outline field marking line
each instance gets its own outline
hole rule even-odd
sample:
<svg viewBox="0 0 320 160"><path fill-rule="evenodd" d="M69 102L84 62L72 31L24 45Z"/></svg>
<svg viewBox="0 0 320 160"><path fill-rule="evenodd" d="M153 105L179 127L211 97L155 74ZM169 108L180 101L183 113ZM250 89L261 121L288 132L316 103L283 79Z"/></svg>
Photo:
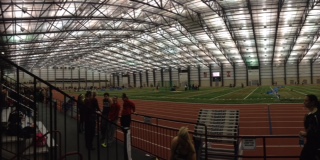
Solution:
<svg viewBox="0 0 320 160"><path fill-rule="evenodd" d="M216 97L210 98L209 100L215 99L229 94L236 92L240 90L241 90L243 89L239 89L237 90L236 90L232 92L227 93Z"/></svg>
<svg viewBox="0 0 320 160"><path fill-rule="evenodd" d="M258 86L257 88L247 95L244 99L245 99L250 96L253 92L259 88Z"/></svg>
<svg viewBox="0 0 320 160"><path fill-rule="evenodd" d="M290 89L295 92L298 93L303 94L301 95L306 95L308 94L298 91L296 91L296 90L289 87L289 89Z"/></svg>
<svg viewBox="0 0 320 160"><path fill-rule="evenodd" d="M202 92L198 94L187 96L184 97L188 98L201 95L211 94L217 92L217 93L220 92L214 89L212 90L208 90L204 92ZM223 91L222 89L221 91ZM208 92L207 93L207 91L208 91Z"/></svg>

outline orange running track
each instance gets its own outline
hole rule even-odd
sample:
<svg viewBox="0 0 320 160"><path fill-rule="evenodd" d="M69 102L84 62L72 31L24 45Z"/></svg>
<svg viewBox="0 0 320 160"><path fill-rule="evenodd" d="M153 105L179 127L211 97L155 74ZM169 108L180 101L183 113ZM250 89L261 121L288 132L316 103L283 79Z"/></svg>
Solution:
<svg viewBox="0 0 320 160"><path fill-rule="evenodd" d="M155 117L189 122L193 123L197 123L198 114L201 109L215 109L236 110L240 110L239 130L240 136L245 136L250 135L254 136L269 135L298 135L299 131L303 129L303 119L307 111L302 104L256 104L234 105L208 104L196 104L184 103L168 102L154 101L132 100L136 105L136 112L139 114ZM278 156L282 156L287 155L296 156L300 154L301 148L298 143L298 139L275 139L266 139L267 155ZM165 133L153 133L146 130L142 131L132 128L132 133L142 135L143 138L132 137L132 143L135 144L135 141L144 141L147 143L152 141L159 144L151 144L157 146L166 152L165 154L168 155L170 150L169 150L171 139L177 133L172 133L164 138L161 138L157 140L152 140L152 134L167 134ZM255 150L249 150L243 151L243 155L248 156L263 156L262 139L256 139L257 146ZM166 126L177 129L186 124L176 123L171 123L167 121L158 121L159 125ZM62 101L64 97L60 94L55 93L54 95L55 99ZM151 145L139 143L139 148L149 148ZM102 107L102 101L103 97L97 97L100 107ZM133 116L133 119L143 121L143 119L139 116ZM195 125L188 125L189 129L193 131ZM121 106L122 106L122 100L118 99ZM122 135L122 131L118 131L118 134Z"/></svg>

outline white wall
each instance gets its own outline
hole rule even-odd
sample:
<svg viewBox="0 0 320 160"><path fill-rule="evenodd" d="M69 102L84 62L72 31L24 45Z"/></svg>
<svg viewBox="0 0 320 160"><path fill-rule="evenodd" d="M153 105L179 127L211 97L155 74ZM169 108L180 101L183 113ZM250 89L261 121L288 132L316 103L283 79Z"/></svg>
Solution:
<svg viewBox="0 0 320 160"><path fill-rule="evenodd" d="M274 64L273 69L274 83L276 83L278 85L283 85L285 84L284 77L284 65L282 64Z"/></svg>
<svg viewBox="0 0 320 160"><path fill-rule="evenodd" d="M272 67L270 63L268 64L261 64L260 68L261 80L261 85L272 85L272 72L271 67Z"/></svg>
<svg viewBox="0 0 320 160"><path fill-rule="evenodd" d="M71 71L73 79L82 78L86 77L85 73L86 69L82 68L78 68L72 69L68 67L65 69L56 69L50 68L35 69L31 70L32 73L42 78L42 79L51 81L51 84L55 85L55 71L56 73L56 78L63 78L67 79L71 78ZM271 85L271 65L262 65L259 73L258 70L249 70L248 74L249 85L251 80L259 80L259 74L261 75L262 85ZM311 84L310 73L311 75L310 61L302 61L299 66L300 84L306 79L307 84ZM284 85L284 64L278 64L273 66L274 80L278 85ZM288 63L286 68L287 84L290 85L290 79L294 85L297 80L297 69L296 64ZM245 66L240 66L236 64L235 70L236 78L236 86L241 86L241 83L246 84L246 70ZM212 73L209 73L209 67L202 65L200 69L201 85L203 87L210 87L210 77ZM229 83L233 84L233 70L231 65L225 65L223 72L224 80L224 85L228 87ZM187 75L183 73L180 77L176 68L172 68L172 84L179 85L183 81L187 82ZM320 85L320 60L313 63L313 83L317 85L317 79ZM92 80L99 80L99 72L90 70L87 70L87 86L92 86ZM100 75L101 82L94 82L94 87L105 86L105 80L113 80L108 73L101 72ZM198 67L190 67L190 76L191 84L198 84ZM21 82L26 82L33 81L32 77L21 71L19 74ZM163 76L164 82L164 86L169 87L169 70L164 68ZM161 71L156 69L156 84L161 84ZM149 85L153 84L153 74L151 69L148 73ZM69 83L65 82L65 87L73 86L74 87L78 87L79 83L77 82ZM221 72L220 67L213 63L212 72ZM122 78L122 74L119 77L120 87L124 84L127 85L127 80ZM142 86L146 85L146 76L145 71L142 74ZM136 73L136 84L139 88L140 82L139 73ZM130 74L130 82L133 87L133 74ZM9 73L9 76L16 78L15 72ZM62 82L57 82L55 86L62 87ZM79 86L85 87L85 82L81 82ZM212 81L212 86L215 87L216 83ZM115 78L115 85L117 85L117 78ZM217 86L221 87L221 82L219 82ZM230 77L227 76L229 70ZM204 73L206 73L206 78L204 74Z"/></svg>
<svg viewBox="0 0 320 160"><path fill-rule="evenodd" d="M310 75L311 69L310 71L311 66L310 68L310 62L308 62L304 61L300 63L299 68L299 80L301 85L303 81L304 83L305 84L311 84L311 79Z"/></svg>
<svg viewBox="0 0 320 160"><path fill-rule="evenodd" d="M319 60L314 63L313 64L313 84L318 84L319 86L320 82L320 62L319 64L320 60Z"/></svg>
<svg viewBox="0 0 320 160"><path fill-rule="evenodd" d="M178 75L179 77L178 73L178 69L176 69L172 68L172 85L179 86L179 80Z"/></svg>
<svg viewBox="0 0 320 160"><path fill-rule="evenodd" d="M210 86L210 77L211 73L209 72L209 68L206 66L201 66L200 72L201 80L201 85L202 87L206 87Z"/></svg>
<svg viewBox="0 0 320 160"><path fill-rule="evenodd" d="M249 69L248 72L248 78L249 84L247 85L251 86L255 86L257 83L261 83L259 81L259 70L257 69Z"/></svg>
<svg viewBox="0 0 320 160"><path fill-rule="evenodd" d="M224 86L234 85L234 73L232 65L227 64L226 66L226 63L223 67L223 72L222 74L220 73L222 75L223 75Z"/></svg>
<svg viewBox="0 0 320 160"><path fill-rule="evenodd" d="M291 64L287 64L286 69L287 85L295 85L293 84L297 83L297 68L296 63L289 63Z"/></svg>
<svg viewBox="0 0 320 160"><path fill-rule="evenodd" d="M198 80L198 67L191 67L190 70L190 76L191 86L193 83L196 87L199 83Z"/></svg>
<svg viewBox="0 0 320 160"><path fill-rule="evenodd" d="M236 76L236 86L241 86L242 83L245 87L246 83L246 70L245 66L239 66L239 64L236 64L235 68Z"/></svg>

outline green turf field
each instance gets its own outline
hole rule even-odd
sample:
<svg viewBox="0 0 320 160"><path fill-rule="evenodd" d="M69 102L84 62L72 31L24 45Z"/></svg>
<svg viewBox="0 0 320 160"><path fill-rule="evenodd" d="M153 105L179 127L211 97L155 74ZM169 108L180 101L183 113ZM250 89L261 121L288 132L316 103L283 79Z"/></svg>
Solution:
<svg viewBox="0 0 320 160"><path fill-rule="evenodd" d="M280 87L278 93L280 96L279 100L274 94L266 94L276 88L275 86L246 87L242 88L238 87L233 88L225 87L204 88L200 88L200 90L190 90L186 91L179 89L175 92L169 91L169 88L161 88L157 91L153 88L135 89L113 90L106 90L111 96L116 95L120 97L122 93L126 93L130 99L152 100L163 101L181 102L198 103L223 104L242 104L265 103L303 103L306 94L316 94L320 99L320 86L312 86L288 86ZM102 96L104 92L98 91L98 95ZM74 93L74 92L70 94L78 94L81 92Z"/></svg>

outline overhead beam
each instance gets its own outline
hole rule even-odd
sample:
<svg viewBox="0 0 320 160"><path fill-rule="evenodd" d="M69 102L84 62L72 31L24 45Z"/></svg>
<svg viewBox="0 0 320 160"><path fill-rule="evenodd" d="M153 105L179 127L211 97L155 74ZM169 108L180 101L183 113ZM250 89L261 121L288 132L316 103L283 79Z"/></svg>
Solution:
<svg viewBox="0 0 320 160"><path fill-rule="evenodd" d="M140 38L136 38L135 40L136 40L143 44L148 43L148 46L152 48L151 49L162 51L163 51L171 47L171 46L168 45L162 42L161 43L165 46L163 47L159 46L153 43L146 39L144 39L140 37ZM184 61L185 63L191 65L189 62L185 61L186 60L182 58L182 59L176 55L179 55L177 54L172 55L177 59ZM148 35L153 38L152 34ZM140 39L144 40L142 41L140 41ZM179 60L180 64L181 66L181 63ZM161 41L157 42L160 43L160 42Z"/></svg>
<svg viewBox="0 0 320 160"><path fill-rule="evenodd" d="M209 27L205 27L205 22L202 18L200 13L196 12L180 3L173 0L169 0L165 2L167 3L162 3L162 1L159 2L154 0L150 0L147 2L145 2L141 0L129 0L132 1L146 5L157 9L172 13L184 19L190 20L193 22L194 22L199 25L202 29L206 31L205 33L209 34L208 33L209 29L210 31ZM213 41L217 48L221 51L220 48L221 45L219 43L217 46L218 41ZM226 59L230 62L229 60L223 51L222 50L222 54L226 57ZM183 11L184 11L189 15L182 15ZM212 38L214 34L210 34L209 37ZM217 60L220 63L216 63L220 66L221 62ZM154 4L149 3L151 2L154 2ZM182 10L178 10L179 7ZM201 44L204 46L206 45ZM189 31L188 32L191 34Z"/></svg>
<svg viewBox="0 0 320 160"><path fill-rule="evenodd" d="M251 25L253 33L255 45L256 55L257 55L258 65L260 69L260 63L259 52L258 48L257 39L255 31L255 28L253 16L251 5L251 4L250 0L247 0L247 4L250 15L251 23ZM261 83L261 79L260 82L258 83Z"/></svg>
<svg viewBox="0 0 320 160"><path fill-rule="evenodd" d="M314 3L310 3L310 0L307 0L306 5L306 7L305 7L299 23L297 24L299 25L296 30L294 36L293 42L290 46L288 54L285 59L285 63L287 63L290 57L294 47L295 46L298 39L300 35L302 29L305 24L306 20L307 17L311 9L312 10L314 6ZM299 62L299 59L296 60Z"/></svg>
<svg viewBox="0 0 320 160"><path fill-rule="evenodd" d="M24 33L5 33L4 36L8 36L23 35L28 35L43 34L58 33L68 32L66 33L77 31L99 31L104 30L119 31L129 31L140 32L144 32L143 30L139 30L125 29L113 28L115 29L84 29L72 30L68 30L54 31L50 31L46 32L42 31L40 32Z"/></svg>
<svg viewBox="0 0 320 160"><path fill-rule="evenodd" d="M319 39L320 35L320 28L318 28L317 32L314 34L311 40L308 44L304 51L299 58L298 63L302 63L301 62L304 58L309 52L314 45ZM317 55L317 54L316 52L311 59L312 64L314 59ZM314 6L316 6L319 2L320 1L317 1ZM315 24L318 25L320 24Z"/></svg>
<svg viewBox="0 0 320 160"><path fill-rule="evenodd" d="M251 4L250 0L247 0L248 9L250 14L251 24L254 38L255 46L256 53L258 62L259 76L259 82L260 86L262 82L261 79L261 71L260 60L258 47L256 34L255 32L255 28L253 16L251 5Z"/></svg>
<svg viewBox="0 0 320 160"><path fill-rule="evenodd" d="M244 57L244 53L242 53L240 45L235 36L235 34L232 28L233 28L228 17L226 13L226 10L217 2L219 1L214 1L202 0L202 2L206 4L212 11L216 13L222 18L225 25L226 26L229 33L236 47L239 54L240 54L241 58L246 66L247 66L246 61Z"/></svg>
<svg viewBox="0 0 320 160"><path fill-rule="evenodd" d="M277 42L278 32L279 23L280 19L280 14L282 9L283 3L284 5L284 0L279 0L278 3L277 14L276 25L274 39L273 49L271 62L271 66L272 72L271 71L272 77L271 75L272 79L272 86L274 83L273 69L274 59L275 51Z"/></svg>
<svg viewBox="0 0 320 160"><path fill-rule="evenodd" d="M320 57L320 51L316 52L318 53L315 53L311 60L312 64L313 63L319 59Z"/></svg>

